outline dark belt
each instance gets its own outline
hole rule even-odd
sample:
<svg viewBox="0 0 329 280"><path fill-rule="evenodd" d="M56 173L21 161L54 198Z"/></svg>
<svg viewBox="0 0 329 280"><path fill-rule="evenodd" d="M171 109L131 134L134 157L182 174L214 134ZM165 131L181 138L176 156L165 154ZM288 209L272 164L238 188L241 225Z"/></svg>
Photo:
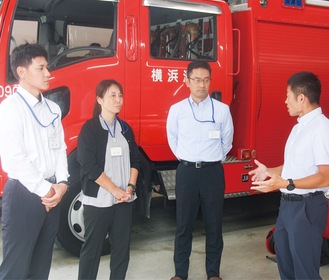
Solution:
<svg viewBox="0 0 329 280"><path fill-rule="evenodd" d="M303 194L292 194L282 193L281 196L282 199L288 201L300 201L307 198L319 195L321 195L325 194L321 191L316 191L318 192Z"/></svg>
<svg viewBox="0 0 329 280"><path fill-rule="evenodd" d="M184 165L193 167L197 168L201 168L206 167L213 166L221 163L221 161L209 162L191 162L183 160L180 160L180 164L181 163Z"/></svg>

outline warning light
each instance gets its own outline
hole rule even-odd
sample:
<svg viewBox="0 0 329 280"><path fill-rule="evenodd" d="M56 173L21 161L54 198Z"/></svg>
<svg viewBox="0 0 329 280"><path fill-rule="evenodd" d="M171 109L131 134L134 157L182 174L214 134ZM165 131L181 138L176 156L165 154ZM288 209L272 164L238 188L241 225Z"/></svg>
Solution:
<svg viewBox="0 0 329 280"><path fill-rule="evenodd" d="M238 148L238 160L250 160L252 156L252 151L249 149L244 149L240 148L239 150Z"/></svg>

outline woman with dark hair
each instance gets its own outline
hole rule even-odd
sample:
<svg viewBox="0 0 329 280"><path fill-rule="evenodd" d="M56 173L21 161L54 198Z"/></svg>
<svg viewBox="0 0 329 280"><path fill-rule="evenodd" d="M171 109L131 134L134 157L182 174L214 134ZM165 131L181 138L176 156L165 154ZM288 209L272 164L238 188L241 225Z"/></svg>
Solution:
<svg viewBox="0 0 329 280"><path fill-rule="evenodd" d="M136 198L135 192L139 163L139 154L132 130L129 125L117 116L121 109L123 102L122 86L116 80L102 80L96 88L96 99L93 118L87 121L83 126L79 136L78 143L77 157L81 167L82 201L84 207L85 241L80 252L79 279L96 279L104 241L108 233L111 245L110 279L125 279L129 262L130 250L130 240L133 210L133 202Z"/></svg>

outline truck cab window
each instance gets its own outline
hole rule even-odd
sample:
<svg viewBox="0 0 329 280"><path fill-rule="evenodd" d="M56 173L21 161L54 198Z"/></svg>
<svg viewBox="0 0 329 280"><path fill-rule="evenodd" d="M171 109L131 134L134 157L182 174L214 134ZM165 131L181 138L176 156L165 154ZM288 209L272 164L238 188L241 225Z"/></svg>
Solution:
<svg viewBox="0 0 329 280"><path fill-rule="evenodd" d="M10 48L10 53L12 52L13 48L26 42L31 43L36 43L38 39L38 22L36 19L20 20L16 19L18 20L14 20L14 22L12 30Z"/></svg>
<svg viewBox="0 0 329 280"><path fill-rule="evenodd" d="M115 52L109 46L113 30L114 29L109 28L97 27L81 25L71 23L66 26L66 40L61 36L60 40L60 44L58 44L57 53L50 60L49 64L51 69L70 64L75 63L82 60L89 59L97 57L109 56L113 56Z"/></svg>
<svg viewBox="0 0 329 280"><path fill-rule="evenodd" d="M112 35L115 36L117 5L117 0L107 1L79 1L79 5L76 5L76 1L56 1L51 5L46 1L26 1L21 0L15 14L12 30L12 39L10 45L10 53L15 46L26 42L31 43L39 43L45 47L49 55L49 64L50 70L98 57L106 57L115 55L115 44L110 44ZM29 17L26 17L26 6L28 3Z"/></svg>
<svg viewBox="0 0 329 280"><path fill-rule="evenodd" d="M26 42L31 43L36 43L38 40L38 21L35 19L16 19L13 24L12 31L11 36L10 34L9 51L9 58L13 49L17 46L26 43ZM17 83L16 79L13 74L10 66L8 62L7 71L7 81L10 83Z"/></svg>

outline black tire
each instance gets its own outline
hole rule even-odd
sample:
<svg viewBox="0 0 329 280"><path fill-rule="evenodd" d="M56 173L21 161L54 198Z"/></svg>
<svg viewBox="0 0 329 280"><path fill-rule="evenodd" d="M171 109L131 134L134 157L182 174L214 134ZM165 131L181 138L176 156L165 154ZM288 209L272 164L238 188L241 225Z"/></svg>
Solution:
<svg viewBox="0 0 329 280"><path fill-rule="evenodd" d="M83 206L80 200L81 186L79 175L80 171L80 167L76 160L76 150L69 156L68 160L70 177L70 185L69 190L64 196L61 202L60 217L60 223L56 243L71 254L75 256L79 257L81 248L84 242L84 233L83 210ZM110 253L110 244L109 239L110 238L106 237L104 244L102 255L106 255Z"/></svg>
<svg viewBox="0 0 329 280"><path fill-rule="evenodd" d="M273 236L275 228L275 226L273 226L268 233L266 237L266 247L269 253L273 254L274 255L276 254L275 247L274 236Z"/></svg>
<svg viewBox="0 0 329 280"><path fill-rule="evenodd" d="M320 261L321 266L328 265L329 263L329 240L325 238L323 238L322 248L321 253L321 263ZM266 245L267 249L270 253L275 255L276 254L275 247L274 235L273 235L275 228L276 227L272 227L268 234L266 238Z"/></svg>

